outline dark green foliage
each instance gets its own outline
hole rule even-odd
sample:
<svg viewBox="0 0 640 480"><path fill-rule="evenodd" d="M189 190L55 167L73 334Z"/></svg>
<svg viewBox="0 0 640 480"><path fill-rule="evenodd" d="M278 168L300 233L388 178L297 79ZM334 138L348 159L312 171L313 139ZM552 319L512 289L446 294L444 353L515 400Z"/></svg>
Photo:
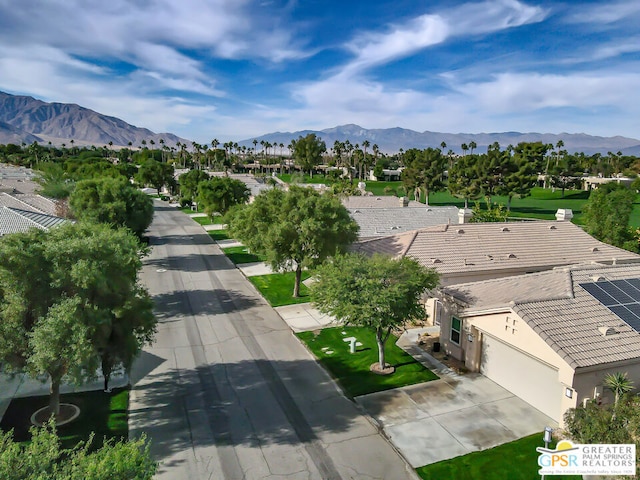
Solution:
<svg viewBox="0 0 640 480"><path fill-rule="evenodd" d="M614 183L609 183L602 186L596 190L591 192L590 197L584 208L584 219L587 232L603 242L619 247L638 252L638 243L628 225L635 198L635 193L622 185Z"/></svg>
<svg viewBox="0 0 640 480"><path fill-rule="evenodd" d="M197 186L197 195L196 199L198 203L212 219L215 213L223 215L233 206L246 203L249 200L250 192L245 183L241 181L227 177L212 177L211 179L199 182Z"/></svg>
<svg viewBox="0 0 640 480"><path fill-rule="evenodd" d="M321 163L323 153L326 152L326 143L314 134L309 134L304 137L300 136L296 141L292 142L294 147L293 152L293 156L297 165L304 171L310 171L315 167Z"/></svg>
<svg viewBox="0 0 640 480"><path fill-rule="evenodd" d="M69 205L74 216L80 220L104 223L117 227L126 227L140 237L151 223L153 218L153 202L150 197L134 187L124 178L107 178L79 181L69 199Z"/></svg>
<svg viewBox="0 0 640 480"><path fill-rule="evenodd" d="M379 350L379 362L381 369L385 365L384 352L384 345L393 328L398 328L406 322L423 319L427 316L420 298L426 290L434 288L438 285L438 275L436 271L424 267L415 260L407 257L396 260L386 256L376 255L369 257L358 254L339 255L316 269L316 281L312 286L312 300L320 312L331 315L338 321L347 325L367 327L376 337Z"/></svg>
<svg viewBox="0 0 640 480"><path fill-rule="evenodd" d="M112 229L107 225L80 222L57 227L48 232L37 230L4 236L0 241L0 360L6 368L25 372L33 377L45 374L51 379L51 410L57 412L60 381L65 377L78 384L94 376L98 366L107 354L111 365L128 362L152 337L155 331L155 320L152 314L152 304L146 290L139 285L137 275L141 267L141 257L146 251L137 238L126 229Z"/></svg>
<svg viewBox="0 0 640 480"><path fill-rule="evenodd" d="M170 188L175 188L174 169L171 164L160 162L150 158L143 162L139 167L136 179L141 185L150 185L157 189L158 194L164 185Z"/></svg>
<svg viewBox="0 0 640 480"><path fill-rule="evenodd" d="M438 379L438 377L395 344L395 337L385 345L385 358L389 364L396 367L396 372L392 375L379 375L370 371L370 365L378 360L378 352L376 343L370 329L358 327L323 328L320 332L307 332L297 333L298 337L302 340L339 383L348 396L352 397ZM349 345L343 339L354 335L363 346L358 347L355 354L349 353Z"/></svg>
<svg viewBox="0 0 640 480"><path fill-rule="evenodd" d="M205 172L201 170L192 170L184 174L180 175L179 180L181 203L184 201L189 202L193 201L196 197L198 193L198 185L203 181L209 180L209 175Z"/></svg>
<svg viewBox="0 0 640 480"><path fill-rule="evenodd" d="M473 209L473 215L470 220L471 223L501 222L506 222L509 213L502 204L494 205L490 205L483 209L480 202L475 202L475 205Z"/></svg>
<svg viewBox="0 0 640 480"><path fill-rule="evenodd" d="M567 411L564 416L565 430L575 443L588 444L636 444L636 454L640 456L640 406L637 395L626 394L621 396L617 402L613 404L598 405L595 401L588 401L586 406L581 406ZM640 459L636 459L637 470L640 472Z"/></svg>
<svg viewBox="0 0 640 480"><path fill-rule="evenodd" d="M4 480L45 479L68 480L151 480L157 471L157 464L152 460L148 443L144 434L140 439L133 441L108 441L99 450L91 451L92 438L72 449L63 449L60 445L60 440L53 422L41 428L32 428L32 442L19 444L11 440L11 433L0 434L0 477Z"/></svg>
<svg viewBox="0 0 640 480"><path fill-rule="evenodd" d="M405 152L403 157L406 167L402 172L401 178L407 192L411 195L417 189L424 189L427 205L429 202L429 193L433 191L438 191L444 189L444 173L447 167L447 159L444 157L439 149L429 148L424 150L410 149ZM416 199L419 200L419 194Z"/></svg>
<svg viewBox="0 0 640 480"><path fill-rule="evenodd" d="M258 195L253 203L230 211L225 219L231 236L241 241L254 252L264 257L275 271L296 270L296 279L293 296L298 297L301 273L304 268L313 268L329 257L342 251L357 238L358 225L350 216L338 198L330 193L321 194L309 188L298 187L292 185L288 191L277 189L269 190Z"/></svg>
<svg viewBox="0 0 640 480"><path fill-rule="evenodd" d="M235 247L230 247L222 249L226 256L235 264L242 264L260 262L265 260L261 257L252 253L249 253L247 247L243 246L237 246Z"/></svg>

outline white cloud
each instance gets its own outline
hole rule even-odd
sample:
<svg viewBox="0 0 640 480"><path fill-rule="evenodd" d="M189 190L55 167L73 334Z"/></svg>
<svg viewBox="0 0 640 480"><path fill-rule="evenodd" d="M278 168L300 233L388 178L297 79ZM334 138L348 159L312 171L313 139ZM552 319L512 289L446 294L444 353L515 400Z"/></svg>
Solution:
<svg viewBox="0 0 640 480"><path fill-rule="evenodd" d="M515 0L498 0L463 4L458 7L433 14L428 14L417 17L404 24L390 26L387 33L368 32L357 36L346 48L355 54L355 59L344 68L345 72L356 72L374 65L383 64L395 59L405 57L423 49L443 42L452 37L482 34L542 21L548 13L539 7L530 6Z"/></svg>
<svg viewBox="0 0 640 480"><path fill-rule="evenodd" d="M593 4L581 4L573 7L576 10L567 17L567 22L599 24L610 24L618 22L622 20L627 21L632 20L640 16L640 3L636 0L623 0L615 2L605 2Z"/></svg>
<svg viewBox="0 0 640 480"><path fill-rule="evenodd" d="M640 83L640 75L634 73L614 72L607 73L596 72L592 73L577 73L562 75L531 73L505 73L497 75L491 81L485 82L469 83L459 86L458 90L484 111L494 113L515 113L551 108L560 108L567 107L585 109L598 106L603 106L627 110L629 106L640 104L640 94L637 87Z"/></svg>

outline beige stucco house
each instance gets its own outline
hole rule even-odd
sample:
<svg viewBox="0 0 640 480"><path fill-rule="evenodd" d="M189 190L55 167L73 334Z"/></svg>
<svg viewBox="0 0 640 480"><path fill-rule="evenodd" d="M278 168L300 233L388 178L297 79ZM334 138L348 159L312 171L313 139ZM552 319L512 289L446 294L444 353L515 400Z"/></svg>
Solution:
<svg viewBox="0 0 640 480"><path fill-rule="evenodd" d="M470 371L480 372L560 423L566 410L591 399L607 402L612 400L612 394L603 388L603 380L608 373L626 372L636 385L640 385L640 264L622 265L585 265L560 268L545 272L449 286L441 289L438 319L441 329L440 340L445 351L453 357L463 361Z"/></svg>

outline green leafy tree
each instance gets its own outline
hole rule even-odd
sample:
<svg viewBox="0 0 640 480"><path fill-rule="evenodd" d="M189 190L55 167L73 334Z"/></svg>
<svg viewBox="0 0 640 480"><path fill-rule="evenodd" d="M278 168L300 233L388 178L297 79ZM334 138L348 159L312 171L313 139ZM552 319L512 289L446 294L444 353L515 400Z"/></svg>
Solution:
<svg viewBox="0 0 640 480"><path fill-rule="evenodd" d="M495 151L500 159L499 166L495 173L499 176L499 181L495 191L497 194L507 196L507 200L506 211L510 211L512 199L516 197L522 198L528 196L535 185L537 177L534 165L528 158L524 157L522 153L517 153L512 156L509 151L500 152L498 144L497 149L493 146L489 147L488 152Z"/></svg>
<svg viewBox="0 0 640 480"><path fill-rule="evenodd" d="M209 180L210 176L205 172L201 170L192 170L181 175L178 180L179 184L181 198L191 202L197 197L199 184L204 181Z"/></svg>
<svg viewBox="0 0 640 480"><path fill-rule="evenodd" d="M199 206L203 206L206 213L211 217L216 213L223 215L234 205L243 204L249 200L250 192L245 183L239 180L233 179L229 177L215 177L199 183L197 189L197 199Z"/></svg>
<svg viewBox="0 0 640 480"><path fill-rule="evenodd" d="M424 188L426 201L427 205L429 202L429 196L430 192L444 189L444 175L447 165L447 161L440 149L428 148L424 150L414 149L407 150L404 154L404 162L406 167L403 171L401 176L403 184L408 191L414 191L417 189Z"/></svg>
<svg viewBox="0 0 640 480"><path fill-rule="evenodd" d="M58 415L60 385L64 378L79 385L94 376L103 354L112 338L112 330L120 328L124 334L119 337L114 361L124 360L124 352L137 352L145 342L150 341L155 330L155 322L151 314L151 304L147 292L138 284L137 275L141 267L141 256L147 251L132 233L125 229L112 229L108 225L79 222L58 227L48 232L34 229L25 233L8 235L0 239L0 360L9 370L24 372L33 377L48 375L51 384L50 411ZM142 318L132 325L121 326L133 321L135 314Z"/></svg>
<svg viewBox="0 0 640 480"><path fill-rule="evenodd" d="M69 206L73 215L80 220L105 223L118 227L124 226L128 228L140 237L152 222L154 213L152 200L146 194L135 188L125 178L101 178L99 179L85 180L78 182L75 189L69 198Z"/></svg>
<svg viewBox="0 0 640 480"><path fill-rule="evenodd" d="M36 182L41 186L40 193L44 196L56 199L63 199L68 197L73 190L75 183L62 164L49 162L36 165L35 170L37 171Z"/></svg>
<svg viewBox="0 0 640 480"><path fill-rule="evenodd" d="M39 428L31 428L32 440L29 442L17 443L12 440L12 432L0 433L0 477L4 480L45 479L68 480L132 480L151 480L157 471L157 463L152 459L147 439L144 435L134 441L107 441L98 450L92 449L93 436L85 443L81 442L75 449L63 449L54 423L50 422Z"/></svg>
<svg viewBox="0 0 640 480"><path fill-rule="evenodd" d="M304 137L300 136L294 143L293 156L296 162L303 171L309 171L311 176L313 172L313 169L322 162L322 156L326 151L326 143L314 134L309 134Z"/></svg>
<svg viewBox="0 0 640 480"><path fill-rule="evenodd" d="M480 174L478 170L478 164L475 157L469 156L464 156L456 161L449 171L448 188L451 194L457 197L464 199L465 204L465 208L468 208L468 200L477 198L482 194L480 179Z"/></svg>
<svg viewBox="0 0 640 480"><path fill-rule="evenodd" d="M622 185L615 183L610 183L601 186L596 190L591 192L590 196L583 209L586 230L597 239L615 246L628 249L636 252L638 247L631 230L628 226L635 196L634 192Z"/></svg>
<svg viewBox="0 0 640 480"><path fill-rule="evenodd" d="M316 281L311 288L313 302L321 312L331 315L344 324L371 328L375 333L379 355L378 367L380 371L386 369L384 347L394 327L398 327L408 321L426 318L426 312L420 300L424 290L435 288L438 283L438 274L433 270L425 268L415 260L407 257L396 260L386 256L376 255L369 257L359 254L349 254L335 257L321 266L316 271Z"/></svg>
<svg viewBox="0 0 640 480"><path fill-rule="evenodd" d="M165 186L170 187L174 186L174 169L172 165L167 163L163 163L150 158L149 158L140 165L136 178L139 183L143 185L150 185L157 189L159 195L161 189Z"/></svg>
<svg viewBox="0 0 640 480"><path fill-rule="evenodd" d="M302 268L314 268L329 257L345 250L347 246L357 238L358 227L336 195L326 193L322 195L312 189L291 185L288 191L275 189L264 192L257 196L253 203L230 211L226 219L231 237L239 239L251 250L266 257L268 263L277 271L295 270L294 298L299 296Z"/></svg>

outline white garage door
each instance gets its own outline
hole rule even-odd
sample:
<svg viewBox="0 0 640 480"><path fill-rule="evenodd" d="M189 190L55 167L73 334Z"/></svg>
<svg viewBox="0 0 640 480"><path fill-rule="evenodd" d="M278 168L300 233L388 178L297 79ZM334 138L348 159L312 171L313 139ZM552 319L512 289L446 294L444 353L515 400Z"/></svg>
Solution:
<svg viewBox="0 0 640 480"><path fill-rule="evenodd" d="M563 388L558 379L558 371L551 367L506 344L494 337L482 334L481 371L484 375L544 413L556 421L560 421L560 405L563 392Z"/></svg>

